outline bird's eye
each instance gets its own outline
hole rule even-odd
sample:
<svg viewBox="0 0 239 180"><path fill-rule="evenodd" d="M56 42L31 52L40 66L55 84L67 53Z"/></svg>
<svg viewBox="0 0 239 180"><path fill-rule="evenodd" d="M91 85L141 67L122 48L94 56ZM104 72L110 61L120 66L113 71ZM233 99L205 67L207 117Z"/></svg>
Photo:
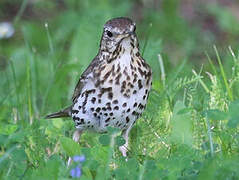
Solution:
<svg viewBox="0 0 239 180"><path fill-rule="evenodd" d="M106 32L108 37L112 37L113 36L112 32L108 31Z"/></svg>

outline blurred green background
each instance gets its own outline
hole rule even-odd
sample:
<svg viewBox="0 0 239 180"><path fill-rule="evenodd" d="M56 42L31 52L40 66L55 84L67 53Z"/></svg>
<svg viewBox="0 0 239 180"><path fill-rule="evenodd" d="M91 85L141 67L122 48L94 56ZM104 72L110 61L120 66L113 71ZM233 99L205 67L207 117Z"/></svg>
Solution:
<svg viewBox="0 0 239 180"><path fill-rule="evenodd" d="M239 85L239 1L219 0L105 0L99 1L69 0L0 0L0 22L10 22L16 31L10 38L0 39L0 179L69 179L69 169L65 164L67 157L79 153L85 154L87 160L83 167L83 179L100 179L104 177L120 179L127 177L131 179L210 179L238 179L239 175L238 169L239 137L238 133ZM50 121L42 118L47 114L58 110L70 104L73 91L82 71L86 68L97 53L104 23L112 17L126 16L132 18L137 24L136 30L143 56L153 69L153 88L146 111L132 130L128 163L122 158L116 147L110 147L103 143L105 138L113 134L102 135L85 133L79 145L66 138L72 136L74 129L73 122L62 119ZM161 54L164 65L160 67L158 55ZM166 78L162 77L162 69L165 70ZM112 149L116 152L113 156Z"/></svg>
<svg viewBox="0 0 239 180"><path fill-rule="evenodd" d="M16 84L18 91L25 87L27 79L20 77L26 74L26 64L29 63L30 67L31 78L33 89L32 96L34 100L34 111L41 114L47 108L58 109L46 101L47 97L51 97L53 103L60 107L66 104L70 98L75 84L80 74L88 65L97 53L101 36L103 24L112 17L127 16L133 19L137 24L137 33L140 40L140 46L145 59L152 65L155 77L159 77L159 65L157 55L161 53L166 64L165 69L169 72L184 60L187 60L187 65L199 68L203 64L209 64L204 52L207 52L214 61L215 53L213 49L213 45L217 46L222 56L226 56L229 46L237 52L239 39L239 1L215 0L165 0L99 1L57 0L53 1L41 0L13 0L9 1L5 0L1 0L0 5L0 22L7 21L13 23L15 28L15 33L10 39L0 39L0 69L1 77L6 77L7 68L15 67ZM6 83L9 79L5 78L1 78L1 96L3 100L6 95L12 96L12 84ZM64 84L56 84L62 78L66 79ZM21 106L25 104L24 99L19 99ZM40 91L39 89L47 90L47 93ZM188 70L191 74L191 70L186 68L185 74ZM59 96L58 91L64 91ZM62 98L62 94L67 95ZM58 89L57 93L54 89Z"/></svg>

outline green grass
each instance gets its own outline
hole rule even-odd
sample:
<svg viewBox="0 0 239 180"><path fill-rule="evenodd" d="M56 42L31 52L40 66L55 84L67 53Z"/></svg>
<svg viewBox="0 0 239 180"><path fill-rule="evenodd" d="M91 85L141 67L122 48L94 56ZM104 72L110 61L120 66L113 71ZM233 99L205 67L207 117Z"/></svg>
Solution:
<svg viewBox="0 0 239 180"><path fill-rule="evenodd" d="M72 119L62 119L46 120L43 116L71 104L71 97L75 85L81 73L85 69L96 54L99 44L102 26L107 19L117 16L128 15L133 4L126 1L117 4L106 1L99 2L95 4L91 3L72 1L67 1L67 9L56 16L43 20L30 20L20 19L27 1L23 1L23 5L15 23L16 33L12 40L1 40L0 51L4 58L0 56L0 62L7 62L7 66L0 70L0 179L70 179L70 170L77 165L73 163L69 169L66 165L67 157L75 155L86 155L86 160L82 165L82 174L81 179L207 179L239 179L239 125L239 53L231 49L237 49L236 45L224 50L217 50L216 46L211 45L210 49L204 48L201 52L197 47L197 30L191 28L176 14L167 14L168 11L160 13L145 9L144 18L138 25L137 31L144 57L153 68L154 76L152 89L146 110L141 118L137 122L131 132L128 162L123 158L117 148L123 143L119 131L111 128L107 134L98 134L87 132L83 134L79 144L72 141L71 137L74 131L74 125ZM165 43L172 41L172 37L177 39L174 43L179 43L185 56L178 62L174 62L177 52L168 53L163 51ZM193 64L190 60L190 55L199 51L202 55L206 51L210 51L201 60L205 64L199 63ZM219 6L214 11L210 5L209 10L217 14ZM49 9L53 8L52 3L46 4ZM174 8L172 2L165 7ZM171 37L166 33L170 29ZM156 30L161 26L160 33ZM188 36L182 32L189 32ZM91 8L90 12L85 9Z"/></svg>

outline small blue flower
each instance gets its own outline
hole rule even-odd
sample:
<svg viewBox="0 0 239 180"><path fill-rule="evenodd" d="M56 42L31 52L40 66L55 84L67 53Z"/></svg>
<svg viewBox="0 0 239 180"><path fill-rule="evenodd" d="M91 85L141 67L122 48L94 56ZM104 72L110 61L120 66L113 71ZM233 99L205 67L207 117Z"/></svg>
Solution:
<svg viewBox="0 0 239 180"><path fill-rule="evenodd" d="M79 178L82 174L81 167L81 163L85 161L86 159L84 155L77 155L72 157L73 161L77 163L77 166L75 168L71 169L70 174L73 178Z"/></svg>
<svg viewBox="0 0 239 180"><path fill-rule="evenodd" d="M81 169L78 165L77 167L73 168L75 169L72 169L70 173L73 178L79 178L81 175L82 174Z"/></svg>
<svg viewBox="0 0 239 180"><path fill-rule="evenodd" d="M85 161L86 159L84 155L78 156L80 155L77 155L73 157L73 161L76 162L80 162L81 163Z"/></svg>

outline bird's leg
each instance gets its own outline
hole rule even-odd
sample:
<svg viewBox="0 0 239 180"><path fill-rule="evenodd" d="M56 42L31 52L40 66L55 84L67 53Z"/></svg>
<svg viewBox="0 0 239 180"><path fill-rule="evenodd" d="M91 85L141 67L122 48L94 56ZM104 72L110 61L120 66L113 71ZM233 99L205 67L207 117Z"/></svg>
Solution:
<svg viewBox="0 0 239 180"><path fill-rule="evenodd" d="M81 133L82 135L82 130L77 129L77 131L76 129L74 133L73 134L73 138L72 136L73 140L73 141L78 142L80 138ZM69 167L72 161L72 159L70 156L67 163L68 168Z"/></svg>
<svg viewBox="0 0 239 180"><path fill-rule="evenodd" d="M130 125L128 129L127 129L122 132L122 136L125 140L125 144L119 147L119 149L124 157L127 157L128 146L129 138L129 133L132 127L132 125Z"/></svg>

